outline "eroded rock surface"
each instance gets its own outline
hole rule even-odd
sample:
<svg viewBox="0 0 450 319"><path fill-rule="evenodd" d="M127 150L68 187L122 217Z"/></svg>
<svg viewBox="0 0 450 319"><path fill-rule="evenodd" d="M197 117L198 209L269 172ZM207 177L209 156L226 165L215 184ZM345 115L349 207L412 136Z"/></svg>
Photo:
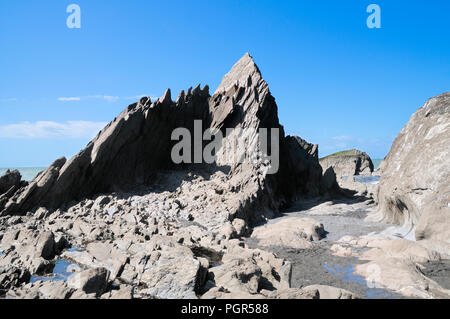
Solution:
<svg viewBox="0 0 450 319"><path fill-rule="evenodd" d="M403 225L413 231L417 240L426 239L450 243L450 167L449 163L450 153L449 143L450 139L450 93L445 93L431 99L413 115L395 140L388 155L381 165L383 174L379 186L379 214L373 218L382 219L390 223Z"/></svg>

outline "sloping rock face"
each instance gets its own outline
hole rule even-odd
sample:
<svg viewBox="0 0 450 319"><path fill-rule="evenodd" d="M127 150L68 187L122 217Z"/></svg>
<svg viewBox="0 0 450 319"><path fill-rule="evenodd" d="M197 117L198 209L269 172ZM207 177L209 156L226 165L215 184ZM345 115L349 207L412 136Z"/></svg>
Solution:
<svg viewBox="0 0 450 319"><path fill-rule="evenodd" d="M297 187L296 194L308 194L315 196L321 193L331 192L333 189L325 185L322 181L322 169L318 160L318 144L311 144L297 136L287 136L285 141L287 145L287 152L291 158L289 159L293 166L289 171L293 175L295 179L304 181L304 183L294 183Z"/></svg>
<svg viewBox="0 0 450 319"><path fill-rule="evenodd" d="M450 93L448 92L431 99L413 115L395 140L387 157L383 162L381 169L383 173L380 181L378 197L379 201L379 213L381 218L390 223L405 225L415 230L415 239L420 240L426 239L450 242L450 167L449 163L450 153Z"/></svg>
<svg viewBox="0 0 450 319"><path fill-rule="evenodd" d="M317 148L296 137L286 138L277 116L277 105L251 56L246 53L224 78L214 94L210 97L208 86L182 91L176 101L172 101L170 89L166 91L163 97L153 103L147 96L128 107L110 123L78 154L68 161L63 158L57 160L26 187L21 188L5 205L1 215L24 214L38 207L45 207L52 210L72 201L77 201L102 193L125 190L138 185L152 184L156 172L167 169L183 169L194 170L201 164L174 164L171 158L171 151L176 142L171 139L173 129L181 127L186 128L192 135L192 144L195 150L197 129L193 121L201 122L201 133L208 128L220 131L225 137L215 155L215 163L207 165L211 168L226 172L226 186L236 199L229 209L231 215L248 221L265 216L270 217L271 212L301 196L316 196L326 191L321 185L322 172L317 160ZM226 134L228 129L234 129L233 133L242 132L237 138L239 146L231 152L227 146L232 144L236 136ZM274 163L268 160L270 154L277 154L276 144L279 145L279 164L273 175ZM260 142L263 138L260 128L267 128L267 148L262 147ZM230 162L230 154L243 160ZM278 129L278 134L271 132L273 128Z"/></svg>

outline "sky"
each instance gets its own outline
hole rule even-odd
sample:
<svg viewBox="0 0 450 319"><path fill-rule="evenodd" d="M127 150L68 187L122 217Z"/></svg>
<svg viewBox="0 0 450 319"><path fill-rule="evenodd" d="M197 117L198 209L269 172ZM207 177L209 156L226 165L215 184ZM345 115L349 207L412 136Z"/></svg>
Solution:
<svg viewBox="0 0 450 319"><path fill-rule="evenodd" d="M0 0L0 167L23 167L46 166L60 156L70 157L78 153L101 128L142 95L159 97L170 87L175 98L179 91L200 84L208 84L213 92L223 76L241 56L248 52L252 55L278 104L279 116L287 134L300 136L308 141L319 145L319 155L324 156L343 149L357 148L367 152L373 158L382 158L387 155L392 142L413 113L431 97L450 90L450 1L357 0L337 1L228 1L48 0ZM369 15L366 10L370 3L378 4L381 10L381 28L368 29L366 22ZM70 14L65 11L70 4L77 4L81 10L81 28L68 28L66 21Z"/></svg>

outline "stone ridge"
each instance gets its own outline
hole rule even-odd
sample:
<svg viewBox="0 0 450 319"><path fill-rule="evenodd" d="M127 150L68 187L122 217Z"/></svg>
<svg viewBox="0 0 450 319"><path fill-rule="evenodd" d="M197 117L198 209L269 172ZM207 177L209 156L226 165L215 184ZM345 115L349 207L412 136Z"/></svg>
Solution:
<svg viewBox="0 0 450 319"><path fill-rule="evenodd" d="M324 157L324 158L328 157L345 156L355 156L365 154L367 153L360 151L356 149L352 149L350 150L340 151L329 155Z"/></svg>

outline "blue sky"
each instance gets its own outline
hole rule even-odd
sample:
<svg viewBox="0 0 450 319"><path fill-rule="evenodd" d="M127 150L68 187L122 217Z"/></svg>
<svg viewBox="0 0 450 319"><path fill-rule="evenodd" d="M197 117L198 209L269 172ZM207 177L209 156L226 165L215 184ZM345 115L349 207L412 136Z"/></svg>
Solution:
<svg viewBox="0 0 450 319"><path fill-rule="evenodd" d="M209 84L212 92L230 67L247 51L253 56L277 101L280 120L288 134L298 135L313 143L318 143L321 156L347 148L360 148L376 159L386 155L394 138L412 115L427 99L450 89L450 38L449 1L382 1L378 0L366 1L139 1L61 0L33 1L1 0L0 5L0 167L46 166L59 156L72 156L85 146L98 129L141 95L160 96L168 86L172 89L173 95L198 83ZM372 2L381 6L382 29L368 29L366 8ZM81 7L81 29L68 29L66 7L73 2Z"/></svg>

